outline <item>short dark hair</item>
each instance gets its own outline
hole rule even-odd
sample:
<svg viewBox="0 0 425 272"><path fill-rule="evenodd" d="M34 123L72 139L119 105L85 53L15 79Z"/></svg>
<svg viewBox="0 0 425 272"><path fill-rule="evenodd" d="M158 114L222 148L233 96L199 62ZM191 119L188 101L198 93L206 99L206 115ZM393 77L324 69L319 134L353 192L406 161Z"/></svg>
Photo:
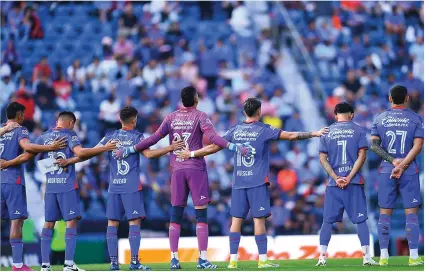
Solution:
<svg viewBox="0 0 425 272"><path fill-rule="evenodd" d="M354 109L351 105L346 102L340 102L342 103L338 103L335 107L334 112L335 116L337 114L351 113L354 113Z"/></svg>
<svg viewBox="0 0 425 272"><path fill-rule="evenodd" d="M405 86L399 85L394 85L390 90L390 95L392 99L393 103L399 105L399 104L403 104L408 94L407 88Z"/></svg>
<svg viewBox="0 0 425 272"><path fill-rule="evenodd" d="M13 119L17 117L18 112L24 112L26 108L25 107L25 106L17 102L12 102L7 106L6 111L6 115L8 119Z"/></svg>
<svg viewBox="0 0 425 272"><path fill-rule="evenodd" d="M71 119L75 123L77 119L74 113L70 111L63 111L59 113L58 119Z"/></svg>
<svg viewBox="0 0 425 272"><path fill-rule="evenodd" d="M257 98L249 98L245 101L244 106L244 111L248 117L252 117L257 111L257 110L261 108L261 101Z"/></svg>
<svg viewBox="0 0 425 272"><path fill-rule="evenodd" d="M195 96L197 92L195 88L192 86L188 86L184 88L183 88L181 92L181 100L185 108L186 107L190 107L194 106L195 102Z"/></svg>
<svg viewBox="0 0 425 272"><path fill-rule="evenodd" d="M131 120L129 119L136 117L138 113L138 112L135 108L130 106L127 106L122 109L121 108L120 115L120 120L125 123L129 121Z"/></svg>

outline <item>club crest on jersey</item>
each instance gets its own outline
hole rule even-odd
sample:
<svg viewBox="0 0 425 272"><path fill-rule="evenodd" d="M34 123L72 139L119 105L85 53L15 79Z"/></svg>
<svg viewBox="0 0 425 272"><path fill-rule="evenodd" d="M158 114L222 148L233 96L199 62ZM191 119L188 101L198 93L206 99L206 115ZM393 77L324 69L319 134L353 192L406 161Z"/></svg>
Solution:
<svg viewBox="0 0 425 272"><path fill-rule="evenodd" d="M385 127L407 127L409 123L409 118L403 118L391 116L386 116L386 117L382 119L382 126Z"/></svg>

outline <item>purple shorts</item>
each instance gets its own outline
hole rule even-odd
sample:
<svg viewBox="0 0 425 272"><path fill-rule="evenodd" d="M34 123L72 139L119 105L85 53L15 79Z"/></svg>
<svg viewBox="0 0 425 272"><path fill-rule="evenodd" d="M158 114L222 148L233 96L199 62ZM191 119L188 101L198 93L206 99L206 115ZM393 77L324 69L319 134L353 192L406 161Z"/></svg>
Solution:
<svg viewBox="0 0 425 272"><path fill-rule="evenodd" d="M171 183L171 202L172 206L186 206L189 192L190 192L193 202L194 206L202 206L208 204L210 201L210 193L209 189L208 176L206 171L197 170L193 169L180 169L172 172Z"/></svg>
<svg viewBox="0 0 425 272"><path fill-rule="evenodd" d="M108 220L120 221L124 213L128 221L135 219L142 218L146 217L143 198L143 193L141 189L139 191L131 193L109 193L108 195L106 216Z"/></svg>
<svg viewBox="0 0 425 272"><path fill-rule="evenodd" d="M25 186L17 184L9 184L1 183L1 219L8 219L12 220L21 219L25 219L28 217L27 208L27 204L26 191Z"/></svg>
<svg viewBox="0 0 425 272"><path fill-rule="evenodd" d="M72 191L60 193L45 193L44 199L45 203L45 222L54 222L63 219L66 221L68 221L81 218L80 203L80 196L78 190L72 190Z"/></svg>
<svg viewBox="0 0 425 272"><path fill-rule="evenodd" d="M402 175L400 179L390 179L390 173L383 173L379 175L378 184L378 203L380 208L394 209L396 206L396 200L398 195L400 194L402 198L404 207L405 209L417 207L421 205L422 199L420 187L419 176L418 174L414 175Z"/></svg>
<svg viewBox="0 0 425 272"><path fill-rule="evenodd" d="M350 220L353 224L358 224L367 220L367 212L366 197L364 191L364 186L357 184L349 184L346 188L342 189L336 186L327 186L325 194L324 207L324 212L323 214L324 222L330 223L341 222L343 218L343 214L344 210L345 210Z"/></svg>
<svg viewBox="0 0 425 272"><path fill-rule="evenodd" d="M250 211L253 218L262 218L267 217L271 215L270 198L269 190L267 184L266 184L255 187L240 189L232 189L231 202L231 208L230 213L232 217L242 218L245 219Z"/></svg>

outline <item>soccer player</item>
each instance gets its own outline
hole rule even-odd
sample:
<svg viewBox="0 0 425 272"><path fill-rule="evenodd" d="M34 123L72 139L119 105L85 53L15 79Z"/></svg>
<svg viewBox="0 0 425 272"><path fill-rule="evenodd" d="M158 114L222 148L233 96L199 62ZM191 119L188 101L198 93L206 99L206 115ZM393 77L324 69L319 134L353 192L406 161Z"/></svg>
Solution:
<svg viewBox="0 0 425 272"><path fill-rule="evenodd" d="M78 220L81 218L80 205L80 199L75 169L75 166L71 163L65 168L61 168L46 174L45 208L45 221L41 236L42 271L50 271L50 252L53 230L56 221L64 219L67 225L66 234L66 243L64 271L83 271L73 262L77 238L76 234ZM55 139L64 137L67 141L67 145L63 148L55 152L46 152L42 153L42 158L50 157L58 159L60 158L65 159L78 160L74 155L82 159L86 159L97 155L103 152L113 150L116 146L113 142L109 142L104 146L89 148L82 148L78 137L73 130L76 119L75 115L71 112L64 111L60 113L55 128L49 130L40 135L36 141L37 144L44 145L48 145ZM9 167L14 165L21 164L33 157L35 155L27 152L8 162L6 162Z"/></svg>
<svg viewBox="0 0 425 272"><path fill-rule="evenodd" d="M130 270L150 270L150 268L141 264L138 257L138 253L140 245L140 234L141 222L145 215L144 204L142 191L142 185L139 180L140 166L140 160L139 153L133 153L126 158L121 160L115 160L109 152L110 170L110 174L109 193L107 205L107 216L108 220L107 237L108 250L111 262L110 270L119 270L118 259L118 244L117 231L122 214L125 214L129 224L129 237L131 252L131 257ZM132 107L125 107L120 112L121 129L108 134L99 142L98 146L102 146L111 140L118 143L118 146L132 146L144 139L143 134L135 130L137 122L137 110ZM156 158L173 151L184 147L184 141L177 141L166 147L155 150L146 149L141 152L146 158Z"/></svg>
<svg viewBox="0 0 425 272"><path fill-rule="evenodd" d="M170 223L169 228L169 234L171 253L171 269L181 269L178 257L178 243L180 235L180 227L189 192L190 192L194 203L197 221L196 232L200 254L197 267L199 269L217 269L216 265L212 264L208 261L206 256L208 241L207 206L210 201L209 192L209 187L205 160L201 158L190 160L185 160L177 159L175 152L171 154L170 161L172 169L171 186L171 202L172 206ZM159 129L151 136L134 146L121 147L113 152L115 157L120 160L135 152L145 150L156 143L165 136L169 135L170 144L173 140L183 140L186 146L192 149L198 149L202 147L202 142L203 136L206 136L209 140L222 148L227 148L243 156L249 156L252 150L244 146L237 146L218 136L215 132L208 115L196 109L198 102L198 97L195 87L189 86L182 89L181 94L181 98L184 108L178 110L168 115L162 123Z"/></svg>
<svg viewBox="0 0 425 272"><path fill-rule="evenodd" d="M12 270L17 271L27 271L32 269L23 264L23 255L22 228L24 220L28 217L25 185L24 170L23 166L8 167L6 160L10 160L16 158L24 150L35 153L45 151L53 151L61 148L67 143L64 139L52 141L51 145L45 146L36 145L29 142L29 134L27 129L21 125L24 120L24 116L25 106L16 102L12 102L6 107L7 123L2 125L0 141L0 157L1 161L0 166L3 170L1 172L1 219L11 219L10 241L12 248L12 253L13 261Z"/></svg>
<svg viewBox="0 0 425 272"><path fill-rule="evenodd" d="M328 129L324 128L316 132L287 132L259 122L261 118L261 101L255 98L248 98L244 104L244 114L247 116L245 122L236 125L227 131L223 138L239 146L247 146L254 150L254 157L243 157L239 154L234 155L234 164L231 213L232 219L229 238L230 248L230 260L229 269L238 269L237 263L238 259L237 253L241 236L241 226L249 211L254 219L254 232L259 254L258 268L264 268L277 267L280 265L270 262L267 258L267 238L265 224L266 218L271 215L270 198L268 189L269 163L269 144L271 140L288 140L292 141L319 137L326 133ZM180 153L179 157L183 159L192 158L188 161L196 160L207 155L215 153L223 148L217 145L209 145L199 150L191 151L188 148Z"/></svg>
<svg viewBox="0 0 425 272"><path fill-rule="evenodd" d="M353 107L347 103L343 102L336 105L334 112L336 122L329 127L329 134L321 137L319 151L321 164L329 176L325 196L323 223L320 232L320 255L319 260L316 266L326 266L326 253L331 236L332 228L333 223L342 221L344 209L346 211L352 223L357 225L357 229L363 253L363 265L378 265L371 257L369 249L369 229L366 222L367 218L367 210L366 199L364 191L364 181L359 171L365 162L368 145L364 129L353 123L354 111Z"/></svg>
<svg viewBox="0 0 425 272"><path fill-rule="evenodd" d="M390 89L389 100L392 107L376 116L373 123L371 135L371 149L379 156L383 159L381 164L378 185L378 200L380 208L380 215L378 225L378 235L381 252L379 264L383 266L388 265L388 249L390 229L390 222L392 211L396 206L396 198L399 193L402 198L406 216L406 233L410 251L409 265L414 266L423 265L423 260L418 255L418 246L420 233L418 219L418 209L421 204L421 194L418 171L418 166L416 162L416 157L422 151L424 132L423 121L421 117L406 107L409 97L406 87L400 85L396 85Z"/></svg>

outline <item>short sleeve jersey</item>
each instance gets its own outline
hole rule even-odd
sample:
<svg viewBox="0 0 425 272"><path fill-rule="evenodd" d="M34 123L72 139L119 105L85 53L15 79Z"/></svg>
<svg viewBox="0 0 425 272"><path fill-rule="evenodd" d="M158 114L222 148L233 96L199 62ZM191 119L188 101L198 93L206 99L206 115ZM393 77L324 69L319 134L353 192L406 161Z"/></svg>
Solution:
<svg viewBox="0 0 425 272"><path fill-rule="evenodd" d="M71 158L75 156L73 152L74 147L81 145L80 141L77 135L74 131L67 129L58 128L54 128L47 131L42 134L37 138L36 143L42 145L48 145L56 139L66 137L68 146L62 149L54 151L41 153L41 159L49 158L63 158L67 159ZM59 193L68 192L79 188L74 164L70 164L65 168L60 168L56 171L48 172L46 175L46 193Z"/></svg>
<svg viewBox="0 0 425 272"><path fill-rule="evenodd" d="M280 134L281 130L259 122L255 122L251 123L241 123L236 125L227 131L223 138L235 144L246 144L256 149L256 154L251 158L243 157L239 154L234 154L233 189L240 189L256 187L264 184L268 184L269 170L269 144L271 140L278 139Z"/></svg>
<svg viewBox="0 0 425 272"><path fill-rule="evenodd" d="M412 110L404 108L394 108L385 111L377 115L374 119L372 127L371 135L380 137L381 141L381 145L393 158L405 158L412 148L413 144L415 138L424 138L424 132L423 121L422 117L412 111ZM390 173L394 167L391 163L384 160L381 162L380 173ZM403 174L412 175L418 173L418 166L415 159L404 172Z"/></svg>
<svg viewBox="0 0 425 272"><path fill-rule="evenodd" d="M27 128L20 126L7 133L0 137L0 158L4 160L10 160L14 159L18 156L23 153L23 149L21 148L19 144L21 140L29 138L29 134ZM11 167L0 171L1 183L14 184L18 184L25 185L24 172L24 166L23 164ZM2 127L6 125L3 123Z"/></svg>
<svg viewBox="0 0 425 272"><path fill-rule="evenodd" d="M108 154L110 168L109 179L109 193L129 193L136 192L142 189L142 185L139 178L140 170L140 153L136 153L130 154L127 158L120 160L116 160L112 155L112 150ZM143 134L135 130L124 130L120 129L108 134L100 141L98 145L105 145L109 140L117 141L119 146L133 146L144 139Z"/></svg>
<svg viewBox="0 0 425 272"><path fill-rule="evenodd" d="M321 136L319 151L321 153L327 153L329 162L336 174L343 177L348 176L351 171L358 156L358 149L368 149L368 144L365 130L361 127L350 121L351 122L336 122L330 126L328 134ZM360 173L358 172L351 181L352 184L363 184L364 181ZM330 176L328 179L328 186L336 186L336 182Z"/></svg>

